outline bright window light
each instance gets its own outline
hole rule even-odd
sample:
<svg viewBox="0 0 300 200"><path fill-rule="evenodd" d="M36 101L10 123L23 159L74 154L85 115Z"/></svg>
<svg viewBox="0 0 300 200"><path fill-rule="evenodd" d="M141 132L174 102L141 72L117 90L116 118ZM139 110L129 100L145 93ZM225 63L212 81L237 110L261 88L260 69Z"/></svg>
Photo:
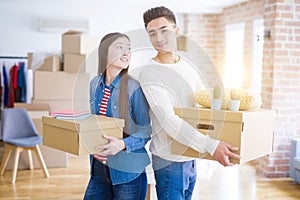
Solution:
<svg viewBox="0 0 300 200"><path fill-rule="evenodd" d="M225 56L224 83L225 87L230 88L241 88L243 79L244 59L244 30L245 24L243 23L237 23L239 24L228 25L226 26L225 41Z"/></svg>

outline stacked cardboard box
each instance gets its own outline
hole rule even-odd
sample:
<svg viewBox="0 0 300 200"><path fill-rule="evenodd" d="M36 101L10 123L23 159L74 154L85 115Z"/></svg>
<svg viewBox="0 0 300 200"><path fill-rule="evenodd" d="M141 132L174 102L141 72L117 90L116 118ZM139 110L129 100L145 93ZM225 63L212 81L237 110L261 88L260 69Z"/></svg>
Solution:
<svg viewBox="0 0 300 200"><path fill-rule="evenodd" d="M94 56L98 45L97 39L95 37L76 31L68 31L62 35L62 51L64 59L63 71L53 70L58 62L58 57L52 56L46 59L46 63L48 67L43 67L43 71L39 70L34 71L33 86L33 103L47 103L51 106L51 111L55 111L63 109L74 109L76 110L89 109L89 82L92 77L96 75L97 71L97 57Z"/></svg>
<svg viewBox="0 0 300 200"><path fill-rule="evenodd" d="M98 42L97 38L91 36L77 31L73 31L71 30L66 32L62 36L62 50L64 59L64 71L74 73L87 73L94 77L97 74L98 64Z"/></svg>
<svg viewBox="0 0 300 200"><path fill-rule="evenodd" d="M33 92L33 103L47 103L50 105L51 111L56 111L62 109L89 109L89 84L90 76L85 73L75 74L77 73L60 72L38 71L34 71Z"/></svg>
<svg viewBox="0 0 300 200"><path fill-rule="evenodd" d="M45 58L43 62L44 64L39 68L31 66L34 56L32 53L28 53L28 63L29 69L33 68L33 94L32 103L36 105L39 104L46 104L50 106L50 111L53 112L60 110L89 110L89 83L91 78L97 74L98 62L95 52L97 52L98 41L95 37L75 31L68 31L62 35L62 54L64 63L62 72L60 60L60 56L56 55L52 55ZM52 149L52 151L63 153L66 162L67 153L53 149L46 146L45 148ZM41 118L34 120L38 122L37 126L40 130L41 126ZM59 142L60 137L55 138L55 142ZM45 141L45 137L49 136L49 132L48 135L44 135L44 143ZM53 158L54 153L49 156Z"/></svg>
<svg viewBox="0 0 300 200"><path fill-rule="evenodd" d="M28 52L27 57L27 69L31 69L41 71L50 71L54 72L59 71L63 71L63 67L62 62L61 55L57 54L47 53L36 53Z"/></svg>
<svg viewBox="0 0 300 200"><path fill-rule="evenodd" d="M43 64L36 70L43 71L53 71L53 72L57 71L61 71L63 70L61 61L60 60L60 56L58 55L52 55L50 56L49 56L45 58Z"/></svg>

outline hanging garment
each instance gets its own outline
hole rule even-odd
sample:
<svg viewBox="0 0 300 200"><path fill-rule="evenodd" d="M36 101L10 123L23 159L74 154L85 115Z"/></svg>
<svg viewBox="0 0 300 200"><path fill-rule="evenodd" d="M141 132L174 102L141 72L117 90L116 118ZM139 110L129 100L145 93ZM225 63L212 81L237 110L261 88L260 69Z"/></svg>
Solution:
<svg viewBox="0 0 300 200"><path fill-rule="evenodd" d="M3 78L4 90L4 94L3 99L4 107L7 107L8 106L9 90L8 81L6 69L6 67L3 63L3 70L2 68Z"/></svg>
<svg viewBox="0 0 300 200"><path fill-rule="evenodd" d="M24 62L20 62L19 65L18 73L17 78L17 82L16 97L15 101L18 102L26 102L26 81L24 71L25 64Z"/></svg>
<svg viewBox="0 0 300 200"><path fill-rule="evenodd" d="M3 97L3 91L2 78L2 74L0 70L0 108L4 107L2 105L3 101L2 103Z"/></svg>
<svg viewBox="0 0 300 200"><path fill-rule="evenodd" d="M14 103L16 100L17 81L18 77L18 71L19 67L18 65L14 65L10 70L10 79L9 90L8 107L14 107Z"/></svg>

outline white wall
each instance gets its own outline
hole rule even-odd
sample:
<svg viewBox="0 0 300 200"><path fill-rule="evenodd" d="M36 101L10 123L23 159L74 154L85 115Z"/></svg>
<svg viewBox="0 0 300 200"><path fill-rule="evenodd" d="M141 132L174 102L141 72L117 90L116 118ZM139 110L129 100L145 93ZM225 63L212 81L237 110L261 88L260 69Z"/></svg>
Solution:
<svg viewBox="0 0 300 200"><path fill-rule="evenodd" d="M107 33L113 31L125 32L144 28L142 14L146 9L156 5L150 5L142 1L144 3L138 4L129 3L125 0L124 3L118 3L114 0L107 1L101 0L87 0L83 1L79 0L2 0L0 3L0 25L1 29L0 34L0 56L26 56L28 52L46 52L61 51L61 32L40 32L40 18L45 17L68 19L88 19L90 22L90 34L94 35L100 38Z"/></svg>
<svg viewBox="0 0 300 200"><path fill-rule="evenodd" d="M165 6L177 13L218 13L222 11L222 8L236 4L246 0L216 0L206 1L184 0L184 4L182 0L0 0L0 56L26 56L27 52L49 52L61 50L61 33L48 33L40 31L40 18L83 19L88 19L90 23L90 34L100 37L107 33L113 31L125 32L144 28L142 16L143 12L149 8L159 6ZM180 20L177 18L181 26Z"/></svg>

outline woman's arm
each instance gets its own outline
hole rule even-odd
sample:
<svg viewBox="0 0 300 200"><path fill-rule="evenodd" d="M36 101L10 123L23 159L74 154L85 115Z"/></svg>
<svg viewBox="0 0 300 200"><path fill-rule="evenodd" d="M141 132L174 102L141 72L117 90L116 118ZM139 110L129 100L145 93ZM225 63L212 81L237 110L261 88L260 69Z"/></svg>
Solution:
<svg viewBox="0 0 300 200"><path fill-rule="evenodd" d="M128 153L138 149L144 148L145 144L152 138L150 137L152 130L150 125L149 106L142 91L138 86L129 98L130 108L130 116L131 120L130 127L135 130L129 137L121 139L116 138L108 136L104 136L104 138L108 139L109 143L105 145L94 147L97 149L103 149L103 151L97 154L101 160L104 160L105 156L114 155L123 150L126 150Z"/></svg>
<svg viewBox="0 0 300 200"><path fill-rule="evenodd" d="M130 124L130 126L135 128L135 132L131 133L129 137L122 139L125 143L126 147L126 151L129 152L139 149L143 148L145 145L151 138L152 128L151 130L149 111L149 106L141 88L137 87L129 98L130 106L130 113L131 123L135 123L134 124Z"/></svg>

